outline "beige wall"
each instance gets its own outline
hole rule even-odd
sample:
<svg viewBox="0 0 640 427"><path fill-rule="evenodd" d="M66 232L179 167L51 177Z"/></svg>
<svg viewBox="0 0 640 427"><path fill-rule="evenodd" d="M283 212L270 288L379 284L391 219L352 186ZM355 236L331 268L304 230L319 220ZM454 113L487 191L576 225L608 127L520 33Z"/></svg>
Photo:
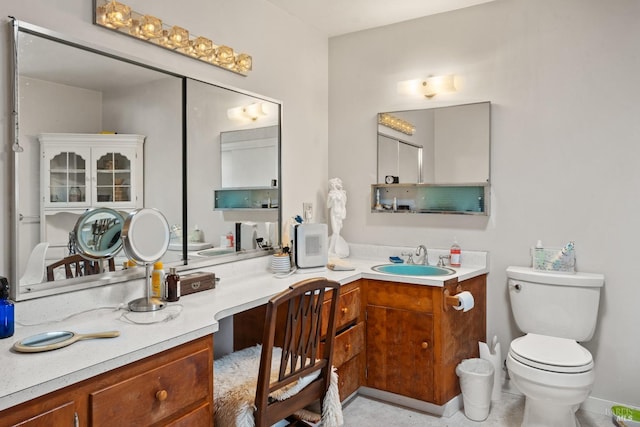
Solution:
<svg viewBox="0 0 640 427"><path fill-rule="evenodd" d="M511 339L519 334L512 320L506 287L506 266L529 264L528 249L540 238L545 245L558 246L575 239L578 270L605 273L606 282L600 305L599 324L594 339L585 345L595 356L597 377L592 397L640 406L640 372L636 360L640 352L640 312L634 304L640 300L639 238L640 136L640 84L636 83L640 70L640 3L633 0L537 0L498 0L484 5L329 39L329 176L342 178L349 200L342 234L348 242L449 247L456 236L463 249L488 250L491 258L488 295L488 336L497 334L505 352ZM376 174L376 113L487 100L492 102L492 214L488 219L446 215L394 215L370 213L369 193ZM447 73L459 75L462 82L457 93L428 99L411 99L396 94L397 81Z"/></svg>

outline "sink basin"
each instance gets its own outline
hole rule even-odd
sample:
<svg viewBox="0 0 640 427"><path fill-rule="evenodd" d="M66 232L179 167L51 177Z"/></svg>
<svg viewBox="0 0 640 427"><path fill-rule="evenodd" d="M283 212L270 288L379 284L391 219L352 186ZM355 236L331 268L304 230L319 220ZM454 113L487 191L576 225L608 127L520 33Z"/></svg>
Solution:
<svg viewBox="0 0 640 427"><path fill-rule="evenodd" d="M384 264L372 267L373 270L383 273L396 275L413 276L442 276L456 274L455 270L448 268L434 266L414 264Z"/></svg>
<svg viewBox="0 0 640 427"><path fill-rule="evenodd" d="M214 248L210 249L197 252L197 255L204 256L214 256L226 254L235 253L235 249L233 248Z"/></svg>

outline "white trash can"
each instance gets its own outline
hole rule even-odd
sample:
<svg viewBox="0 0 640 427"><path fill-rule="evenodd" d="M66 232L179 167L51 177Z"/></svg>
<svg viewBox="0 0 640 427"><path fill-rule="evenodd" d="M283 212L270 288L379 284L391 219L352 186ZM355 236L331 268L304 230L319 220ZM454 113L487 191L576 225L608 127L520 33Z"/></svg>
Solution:
<svg viewBox="0 0 640 427"><path fill-rule="evenodd" d="M477 358L465 359L456 367L456 373L459 378L463 399L464 412L466 417L474 421L483 421L487 418L489 414L494 378L494 368L492 363L486 360Z"/></svg>

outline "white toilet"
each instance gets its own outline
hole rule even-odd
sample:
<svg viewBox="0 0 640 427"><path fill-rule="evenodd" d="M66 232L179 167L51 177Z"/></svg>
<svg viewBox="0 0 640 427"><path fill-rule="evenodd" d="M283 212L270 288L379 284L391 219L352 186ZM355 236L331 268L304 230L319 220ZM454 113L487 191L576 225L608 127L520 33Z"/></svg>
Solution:
<svg viewBox="0 0 640 427"><path fill-rule="evenodd" d="M510 378L526 398L522 427L579 427L575 412L590 394L595 380L594 363L591 353L578 343L592 338L596 326L600 293L605 278L602 274L579 273L571 274L538 271L528 267L508 267L506 271L512 311L517 325L526 335L515 339L511 342L507 362Z"/></svg>

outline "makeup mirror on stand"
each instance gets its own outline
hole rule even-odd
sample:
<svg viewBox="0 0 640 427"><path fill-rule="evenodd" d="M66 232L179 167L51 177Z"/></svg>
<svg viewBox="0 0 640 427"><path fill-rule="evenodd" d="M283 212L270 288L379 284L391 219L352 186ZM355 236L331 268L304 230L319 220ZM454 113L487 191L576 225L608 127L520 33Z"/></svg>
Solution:
<svg viewBox="0 0 640 427"><path fill-rule="evenodd" d="M156 209L150 208L141 208L130 213L125 220L122 232L122 238L124 250L128 257L137 263L145 265L146 281L146 296L129 302L128 307L132 312L145 312L161 310L166 306L160 299L152 296L151 279L152 265L161 258L167 250L170 242L170 227L164 215Z"/></svg>

